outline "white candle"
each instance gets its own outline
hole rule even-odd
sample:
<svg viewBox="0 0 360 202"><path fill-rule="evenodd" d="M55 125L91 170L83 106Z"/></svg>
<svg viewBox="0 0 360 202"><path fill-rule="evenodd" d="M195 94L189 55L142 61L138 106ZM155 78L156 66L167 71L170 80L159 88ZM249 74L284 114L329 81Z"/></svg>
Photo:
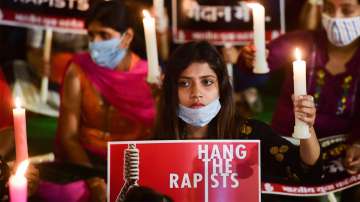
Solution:
<svg viewBox="0 0 360 202"><path fill-rule="evenodd" d="M46 29L44 46L43 50L44 64L45 65L44 68L50 68L45 64L49 64L50 62L51 51L52 31L51 29ZM47 101L48 95L48 76L43 76L41 84L41 92L40 90L41 101L45 103ZM51 70L46 69L45 72L49 72Z"/></svg>
<svg viewBox="0 0 360 202"><path fill-rule="evenodd" d="M164 13L164 0L153 0L153 6L155 10L156 14L156 16L161 17L163 17Z"/></svg>
<svg viewBox="0 0 360 202"><path fill-rule="evenodd" d="M301 59L301 54L300 50L297 47L295 50L296 61L293 62L293 70L294 90L294 96L306 95L307 94L306 85L306 63L305 61ZM309 127L306 123L295 118L295 123L293 137L295 138L302 139L306 139L310 137L309 128Z"/></svg>
<svg viewBox="0 0 360 202"><path fill-rule="evenodd" d="M26 171L30 161L26 160L20 163L17 169L16 174L11 176L9 179L9 187L10 201L13 202L26 202L27 200L27 180L25 176Z"/></svg>
<svg viewBox="0 0 360 202"><path fill-rule="evenodd" d="M147 81L150 83L157 83L160 76L159 64L158 59L157 44L155 28L155 20L154 18L150 16L149 12L145 10L143 10L143 16L144 14L143 23L146 43L146 47L148 66L148 70Z"/></svg>
<svg viewBox="0 0 360 202"><path fill-rule="evenodd" d="M26 122L25 109L21 107L21 103L19 98L16 98L15 101L16 108L13 109L14 130L15 141L16 153L16 162L21 162L27 159L28 159L28 152L27 139L26 126Z"/></svg>
<svg viewBox="0 0 360 202"><path fill-rule="evenodd" d="M257 3L249 3L248 5L252 10L253 15L253 19L254 43L256 51L255 56L255 62L253 71L254 73L261 74L268 73L269 71L268 65L266 60L265 33L265 10L263 6L261 4Z"/></svg>
<svg viewBox="0 0 360 202"><path fill-rule="evenodd" d="M231 61L227 61L226 65L229 77L229 79L232 86L233 84L233 63L232 65ZM225 43L224 47L227 49L229 49L233 47L234 46L230 43Z"/></svg>

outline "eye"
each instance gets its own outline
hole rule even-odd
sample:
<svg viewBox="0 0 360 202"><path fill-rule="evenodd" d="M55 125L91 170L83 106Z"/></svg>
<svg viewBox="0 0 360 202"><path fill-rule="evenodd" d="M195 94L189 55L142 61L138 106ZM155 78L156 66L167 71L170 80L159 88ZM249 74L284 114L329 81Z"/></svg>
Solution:
<svg viewBox="0 0 360 202"><path fill-rule="evenodd" d="M93 41L94 39L94 33L92 32L88 32L88 37L89 41Z"/></svg>
<svg viewBox="0 0 360 202"><path fill-rule="evenodd" d="M209 79L207 78L202 80L201 79L201 83L205 86L209 86L212 85L215 81L213 79Z"/></svg>
<svg viewBox="0 0 360 202"><path fill-rule="evenodd" d="M343 15L346 16L350 16L354 13L354 9L348 6L347 7L343 7L342 10Z"/></svg>
<svg viewBox="0 0 360 202"><path fill-rule="evenodd" d="M108 40L112 38L111 34L110 34L106 32L103 31L99 33L101 38L101 39L106 40Z"/></svg>
<svg viewBox="0 0 360 202"><path fill-rule="evenodd" d="M187 80L179 80L178 85L180 86L178 87L186 88L190 86L190 82Z"/></svg>

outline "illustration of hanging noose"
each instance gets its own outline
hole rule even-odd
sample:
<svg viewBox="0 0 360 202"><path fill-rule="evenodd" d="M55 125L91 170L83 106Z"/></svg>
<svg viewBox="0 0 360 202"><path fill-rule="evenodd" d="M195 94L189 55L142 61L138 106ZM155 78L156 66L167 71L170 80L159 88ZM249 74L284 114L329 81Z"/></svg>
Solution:
<svg viewBox="0 0 360 202"><path fill-rule="evenodd" d="M123 202L125 199L127 192L133 187L138 185L137 181L139 180L139 150L137 149L135 144L129 144L127 149L125 149L124 158L124 180L125 182L119 193L117 197L116 202Z"/></svg>

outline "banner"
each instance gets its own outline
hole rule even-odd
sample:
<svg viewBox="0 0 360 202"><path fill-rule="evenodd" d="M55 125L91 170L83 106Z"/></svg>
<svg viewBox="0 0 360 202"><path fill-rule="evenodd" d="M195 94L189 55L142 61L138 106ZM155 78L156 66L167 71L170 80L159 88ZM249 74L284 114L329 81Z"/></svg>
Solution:
<svg viewBox="0 0 360 202"><path fill-rule="evenodd" d="M173 25L172 29L174 42L178 43L182 43L193 40L207 40L216 45L223 45L227 43L242 45L252 41L253 37L253 22L250 8L246 5L246 1L236 0L219 1L215 0L211 1L195 0L172 0L172 17ZM265 0L261 2L265 9L266 40L270 40L273 39L285 32L285 4L284 0Z"/></svg>
<svg viewBox="0 0 360 202"><path fill-rule="evenodd" d="M360 184L360 173L355 175L349 175L346 171L342 164L343 157L345 156L345 152L347 147L346 142L346 135L338 135L325 138L319 140L322 150L322 160L324 161L322 178L321 181L315 182L315 181L311 184L307 185L305 184L301 186L296 186L289 184L284 183L284 184L271 183L267 182L262 182L262 193L271 194L291 195L296 196L315 196L326 195L330 192L336 192Z"/></svg>
<svg viewBox="0 0 360 202"><path fill-rule="evenodd" d="M58 31L76 33L85 33L84 22L85 13L89 8L91 3L96 0L0 0L0 24L13 26L32 27L50 28Z"/></svg>
<svg viewBox="0 0 360 202"><path fill-rule="evenodd" d="M220 201L233 202L255 202L260 201L260 184L259 141L243 140L223 141L219 140L215 141L207 140L194 140L192 141L147 141L125 142L111 142L108 146L108 200L112 202L124 195L132 184L137 183L138 185L150 188L157 192L168 196L176 202L216 202Z"/></svg>

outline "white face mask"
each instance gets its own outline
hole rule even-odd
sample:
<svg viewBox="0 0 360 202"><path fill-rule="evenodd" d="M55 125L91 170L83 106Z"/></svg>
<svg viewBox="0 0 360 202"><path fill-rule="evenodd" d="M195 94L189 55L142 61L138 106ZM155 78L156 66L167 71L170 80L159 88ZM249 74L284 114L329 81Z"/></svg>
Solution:
<svg viewBox="0 0 360 202"><path fill-rule="evenodd" d="M327 33L328 40L334 45L338 47L341 47L346 46L350 44L357 39L360 35L360 16L345 18L333 18L329 16L326 14L322 14L322 24Z"/></svg>
<svg viewBox="0 0 360 202"><path fill-rule="evenodd" d="M188 124L192 125L193 126L202 127L206 125L217 115L221 108L221 104L220 103L219 98L207 105L203 107L197 109L189 108L179 104L178 117Z"/></svg>

